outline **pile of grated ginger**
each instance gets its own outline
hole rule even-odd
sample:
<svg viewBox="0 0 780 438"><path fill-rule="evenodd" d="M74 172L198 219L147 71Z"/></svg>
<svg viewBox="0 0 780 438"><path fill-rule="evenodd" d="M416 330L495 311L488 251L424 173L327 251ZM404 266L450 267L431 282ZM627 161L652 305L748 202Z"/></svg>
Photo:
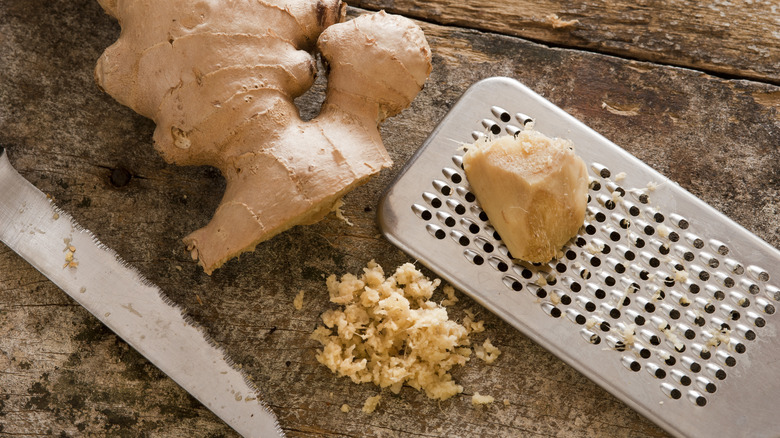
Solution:
<svg viewBox="0 0 780 438"><path fill-rule="evenodd" d="M430 300L441 281L428 279L410 263L403 264L387 278L381 266L371 260L359 278L352 274L344 274L339 281L335 275L328 277L326 282L331 302L343 306L337 310L328 310L322 316L323 326L319 326L310 336L324 346L316 356L318 361L340 376L349 378L356 383L371 383L398 393L404 385L423 391L429 398L444 400L462 392L464 388L453 380L450 370L457 365L465 365L472 353L470 334L484 331L483 321L475 321L473 313L467 312L462 325L449 319L446 307L458 301L451 286L442 287L446 297L440 304ZM491 364L501 353L486 339L484 344L474 347L475 356Z"/></svg>

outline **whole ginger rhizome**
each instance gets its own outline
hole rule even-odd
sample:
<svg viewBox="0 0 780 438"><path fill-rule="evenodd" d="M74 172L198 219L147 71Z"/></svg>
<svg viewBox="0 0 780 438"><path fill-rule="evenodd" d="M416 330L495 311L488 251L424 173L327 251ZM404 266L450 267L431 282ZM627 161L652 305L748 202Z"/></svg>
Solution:
<svg viewBox="0 0 780 438"><path fill-rule="evenodd" d="M470 329L450 319L446 308L430 299L440 283L439 279L429 280L409 262L403 265L386 278L382 268L371 260L360 277L348 273L339 279L333 274L326 280L331 302L344 306L337 310L329 310L322 315L323 326L318 327L311 336L324 346L317 354L317 360L338 375L349 377L354 383L371 383L398 393L404 384L422 391L430 398L444 400L462 392L464 388L455 382L449 372L455 365L465 365L471 354Z"/></svg>

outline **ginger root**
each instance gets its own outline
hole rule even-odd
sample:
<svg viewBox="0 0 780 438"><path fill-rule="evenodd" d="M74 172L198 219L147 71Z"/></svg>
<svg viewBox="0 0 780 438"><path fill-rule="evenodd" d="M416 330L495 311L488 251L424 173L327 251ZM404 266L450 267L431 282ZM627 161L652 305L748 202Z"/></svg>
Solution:
<svg viewBox="0 0 780 438"><path fill-rule="evenodd" d="M182 165L210 165L219 169L227 181L226 193L209 224L182 239L194 257L208 274L229 260L295 225L314 223L326 215L343 195L392 163L379 135L378 124L406 108L422 88L431 70L431 53L421 29L408 19L379 12L344 22L346 5L339 0L98 0L108 14L118 19L122 29L119 39L102 54L94 73L98 85L122 104L155 121L154 146L167 162ZM321 54L328 71L327 93L318 118L304 122L292 100L309 90L316 75L315 50Z"/></svg>
<svg viewBox="0 0 780 438"><path fill-rule="evenodd" d="M588 182L587 169L583 160L575 154L571 141L556 138L552 139L533 129L527 129L514 136L507 136L494 139L481 139L469 147L463 158L464 169L470 185L478 201L514 258L531 262L549 262L572 237L577 234L584 221L587 199Z"/></svg>

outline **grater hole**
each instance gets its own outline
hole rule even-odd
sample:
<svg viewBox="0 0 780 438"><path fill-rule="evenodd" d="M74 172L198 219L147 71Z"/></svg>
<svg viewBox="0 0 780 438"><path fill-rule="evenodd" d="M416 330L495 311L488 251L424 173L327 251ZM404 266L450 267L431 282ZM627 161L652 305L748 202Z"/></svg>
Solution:
<svg viewBox="0 0 780 438"><path fill-rule="evenodd" d="M501 127L492 120L490 119L483 119L481 123L485 129L487 129L491 134L495 135L499 135L501 132Z"/></svg>
<svg viewBox="0 0 780 438"><path fill-rule="evenodd" d="M452 158L452 162L458 167L462 169L463 169L463 156L461 155L453 155Z"/></svg>
<svg viewBox="0 0 780 438"><path fill-rule="evenodd" d="M587 320L584 315L581 314L572 309L569 309L566 313L570 320L575 323L579 325L583 325L585 324Z"/></svg>
<svg viewBox="0 0 780 438"><path fill-rule="evenodd" d="M503 279L504 284L510 289L514 290L515 291L521 291L523 287L521 282L515 278L511 276L504 276Z"/></svg>
<svg viewBox="0 0 780 438"><path fill-rule="evenodd" d="M627 356L623 356L623 360L622 361L624 365L628 369L634 372L638 372L642 369L641 364L632 358Z"/></svg>
<svg viewBox="0 0 780 438"><path fill-rule="evenodd" d="M466 213L466 207L455 199L449 199L446 203L448 207L458 215L462 215Z"/></svg>
<svg viewBox="0 0 780 438"><path fill-rule="evenodd" d="M600 266L601 264L601 260L597 257L593 255L587 253L583 253L583 257L588 261L591 266L596 267Z"/></svg>
<svg viewBox="0 0 780 438"><path fill-rule="evenodd" d="M482 245L482 249L487 253L490 253L494 251L494 246L489 242L483 239L478 240L481 245Z"/></svg>
<svg viewBox="0 0 780 438"><path fill-rule="evenodd" d="M513 125L506 125L505 129L507 133L515 137L522 131L522 130L523 129Z"/></svg>
<svg viewBox="0 0 780 438"><path fill-rule="evenodd" d="M768 282L770 278L769 273L764 270L764 269L754 265L752 265L747 268L748 272L751 276L759 281L764 282Z"/></svg>
<svg viewBox="0 0 780 438"><path fill-rule="evenodd" d="M450 168L444 168L443 167L442 172L444 175L446 177L455 184L460 184L463 180L462 176L455 170Z"/></svg>
<svg viewBox="0 0 780 438"><path fill-rule="evenodd" d="M729 248L722 242L714 239L710 239L712 240L709 240L710 247L718 253L718 254L723 256L728 255L729 251Z"/></svg>
<svg viewBox="0 0 780 438"><path fill-rule="evenodd" d="M439 227L435 225L430 224L426 226L427 231L431 234L431 235L440 240L444 239L446 236L446 232L442 229Z"/></svg>
<svg viewBox="0 0 780 438"><path fill-rule="evenodd" d="M464 252L465 257L470 261L476 265L481 265L484 263L484 259L481 255L474 251L467 248Z"/></svg>
<svg viewBox="0 0 780 438"><path fill-rule="evenodd" d="M554 318L559 318L562 314L561 310L549 303L543 303L542 307L545 312L546 313Z"/></svg>
<svg viewBox="0 0 780 438"><path fill-rule="evenodd" d="M543 299L547 297L547 292L546 290L542 288L538 288L536 291L535 295L539 298L541 298Z"/></svg>
<svg viewBox="0 0 780 438"><path fill-rule="evenodd" d="M413 204L412 209L415 214L416 215L422 219L426 221L428 221L432 218L432 214L429 210L422 206L418 204Z"/></svg>
<svg viewBox="0 0 780 438"><path fill-rule="evenodd" d="M707 402L707 399L697 391L690 391L688 394L688 399L692 402L697 406L702 407L706 406Z"/></svg>
<svg viewBox="0 0 780 438"><path fill-rule="evenodd" d="M529 116L526 115L522 113L515 113L515 118L524 126L528 124L533 122L533 119Z"/></svg>
<svg viewBox="0 0 780 438"><path fill-rule="evenodd" d="M423 197L426 202L434 208L438 209L439 208L443 205L441 200L435 195L431 193L427 192L425 192L424 194L423 192Z"/></svg>
<svg viewBox="0 0 780 438"><path fill-rule="evenodd" d="M580 332L584 339L588 342L594 345L596 345L600 344L601 340L601 338L595 333L591 331L586 329L582 329Z"/></svg>
<svg viewBox="0 0 780 438"><path fill-rule="evenodd" d="M599 181L595 179L591 179L589 185L589 189L593 191L597 191L601 189L601 185Z"/></svg>
<svg viewBox="0 0 780 438"><path fill-rule="evenodd" d="M506 262L502 260L495 257L491 257L488 262L496 269L501 272L505 272L508 271L509 267Z"/></svg>
<svg viewBox="0 0 780 438"><path fill-rule="evenodd" d="M664 379L666 376L666 371L663 369L654 364L649 364L647 368L650 373L655 377L659 379Z"/></svg>
<svg viewBox="0 0 780 438"><path fill-rule="evenodd" d="M495 117L496 116L502 123L507 123L511 121L511 115L506 110L502 108L497 106L492 106L491 111Z"/></svg>
<svg viewBox="0 0 780 438"><path fill-rule="evenodd" d="M780 289L772 285L767 285L765 288L766 294L772 299L776 301L780 301Z"/></svg>
<svg viewBox="0 0 780 438"><path fill-rule="evenodd" d="M670 232L668 237L670 241L674 242L678 242L680 238L679 234L675 232Z"/></svg>
<svg viewBox="0 0 780 438"><path fill-rule="evenodd" d="M461 223L470 233L475 234L479 233L480 229L479 225L478 225L473 221L469 219L465 218L463 218L462 220L461 218Z"/></svg>
<svg viewBox="0 0 780 438"><path fill-rule="evenodd" d="M451 238L458 243L463 246L467 246L471 243L469 238L464 234L461 232L457 230L452 230L450 233ZM454 223L454 218L453 221Z"/></svg>
<svg viewBox="0 0 780 438"><path fill-rule="evenodd" d="M590 166L596 174L603 178L608 178L612 175L610 171L607 167L602 165L598 163L594 163Z"/></svg>
<svg viewBox="0 0 780 438"><path fill-rule="evenodd" d="M439 220L446 226L450 228L456 226L457 222L454 217L453 217L447 213L439 211L436 215Z"/></svg>
<svg viewBox="0 0 780 438"><path fill-rule="evenodd" d="M661 387L662 392L672 399L677 400L681 398L682 394L680 390L671 385L667 383L663 383Z"/></svg>
<svg viewBox="0 0 780 438"><path fill-rule="evenodd" d="M670 216L670 220L679 227L679 228L684 230L688 228L690 224L689 224L688 220L681 216L677 214L671 214Z"/></svg>
<svg viewBox="0 0 780 438"><path fill-rule="evenodd" d="M439 180L434 180L432 184L437 191L445 196L449 196L452 192L452 188L443 181Z"/></svg>

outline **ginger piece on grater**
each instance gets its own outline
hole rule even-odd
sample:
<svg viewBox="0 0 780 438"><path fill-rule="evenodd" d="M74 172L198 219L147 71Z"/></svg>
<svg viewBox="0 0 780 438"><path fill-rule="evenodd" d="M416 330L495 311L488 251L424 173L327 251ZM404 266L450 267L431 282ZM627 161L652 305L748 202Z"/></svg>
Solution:
<svg viewBox="0 0 780 438"><path fill-rule="evenodd" d="M464 169L471 188L478 201L514 258L531 262L547 262L553 259L562 246L577 234L584 221L587 201L588 179L586 165L575 153L573 144L568 140L548 137L532 129L527 129L514 136L481 139L469 146L463 158Z"/></svg>

